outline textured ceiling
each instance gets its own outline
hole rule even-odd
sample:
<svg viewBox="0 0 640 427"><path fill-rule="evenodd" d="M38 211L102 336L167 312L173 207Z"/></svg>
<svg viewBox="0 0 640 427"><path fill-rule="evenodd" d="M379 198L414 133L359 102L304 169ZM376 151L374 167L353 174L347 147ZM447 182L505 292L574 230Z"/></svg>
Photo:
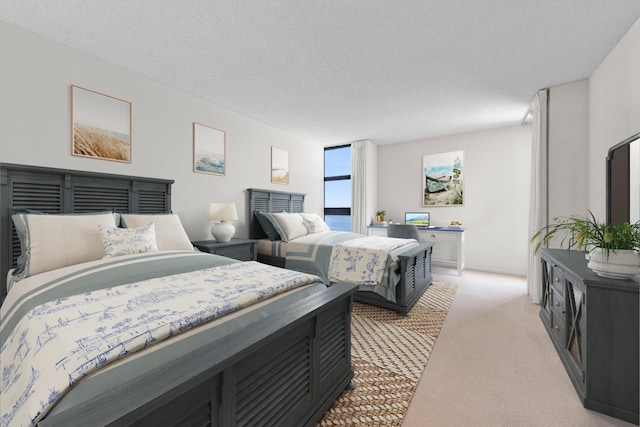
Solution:
<svg viewBox="0 0 640 427"><path fill-rule="evenodd" d="M527 1L501 0L482 1L474 0L339 0L223 1L201 0L58 0L1 0L0 19L260 121L318 143L331 144L367 139L379 144L400 142L520 123L536 90L589 77L640 15L640 0L543 0Z"/></svg>

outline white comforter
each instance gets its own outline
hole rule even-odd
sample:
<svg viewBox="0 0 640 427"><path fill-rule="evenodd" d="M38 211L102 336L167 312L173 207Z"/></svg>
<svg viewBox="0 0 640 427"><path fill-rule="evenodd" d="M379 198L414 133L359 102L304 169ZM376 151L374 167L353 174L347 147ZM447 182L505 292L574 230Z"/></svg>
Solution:
<svg viewBox="0 0 640 427"><path fill-rule="evenodd" d="M385 272L389 254L395 250L417 242L412 239L406 239L371 236L340 242L332 250L329 267L330 281L335 282L341 281L364 285L376 284L380 282Z"/></svg>

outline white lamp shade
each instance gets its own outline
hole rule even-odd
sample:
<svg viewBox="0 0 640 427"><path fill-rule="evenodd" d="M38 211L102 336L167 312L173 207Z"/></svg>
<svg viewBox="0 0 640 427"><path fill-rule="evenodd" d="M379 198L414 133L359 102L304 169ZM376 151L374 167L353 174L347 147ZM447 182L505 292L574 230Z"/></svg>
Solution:
<svg viewBox="0 0 640 427"><path fill-rule="evenodd" d="M211 203L209 211L209 220L228 221L234 221L238 219L236 207L235 203Z"/></svg>

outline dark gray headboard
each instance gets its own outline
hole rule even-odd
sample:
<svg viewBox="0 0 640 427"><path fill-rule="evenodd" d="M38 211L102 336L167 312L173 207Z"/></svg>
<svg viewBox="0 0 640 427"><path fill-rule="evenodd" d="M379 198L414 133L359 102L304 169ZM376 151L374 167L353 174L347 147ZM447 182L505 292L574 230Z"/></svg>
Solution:
<svg viewBox="0 0 640 427"><path fill-rule="evenodd" d="M100 173L0 163L0 303L4 300L6 293L6 278L8 270L13 267L20 253L20 244L11 219L11 215L14 209L31 209L47 213L81 213L110 210L122 213L166 213L171 211L171 187L173 180L137 177Z"/></svg>
<svg viewBox="0 0 640 427"><path fill-rule="evenodd" d="M249 188L248 190L249 198L249 219L250 229L249 234L251 239L260 239L267 237L255 216L255 211L270 212L276 213L280 212L299 213L304 212L304 199L306 194Z"/></svg>

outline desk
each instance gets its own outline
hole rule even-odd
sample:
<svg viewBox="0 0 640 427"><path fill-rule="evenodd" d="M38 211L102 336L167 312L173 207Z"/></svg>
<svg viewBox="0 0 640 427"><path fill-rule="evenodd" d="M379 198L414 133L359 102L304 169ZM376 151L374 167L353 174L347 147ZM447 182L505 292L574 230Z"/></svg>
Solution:
<svg viewBox="0 0 640 427"><path fill-rule="evenodd" d="M458 275L461 275L465 265L464 250L464 242L465 234L463 228L451 227L417 227L422 240L426 242L433 242L432 263L456 268ZM367 235L372 236L387 236L387 227L383 225L373 225L367 227Z"/></svg>

